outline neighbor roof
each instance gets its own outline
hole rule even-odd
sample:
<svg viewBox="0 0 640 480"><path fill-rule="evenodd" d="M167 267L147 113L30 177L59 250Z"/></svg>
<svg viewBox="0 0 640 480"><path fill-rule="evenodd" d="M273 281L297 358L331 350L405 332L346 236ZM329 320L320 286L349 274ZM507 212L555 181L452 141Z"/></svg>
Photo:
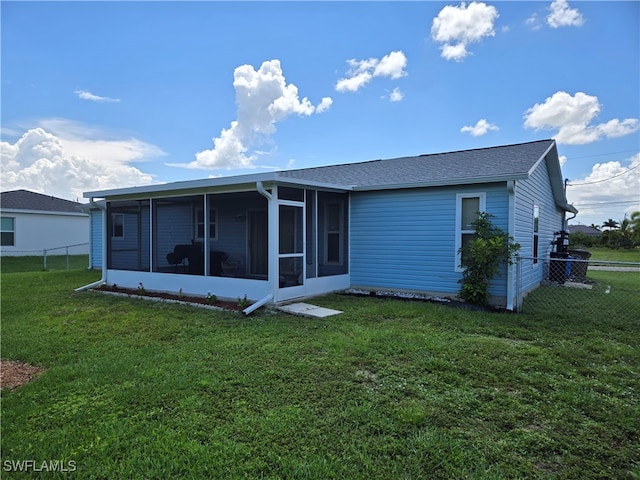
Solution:
<svg viewBox="0 0 640 480"><path fill-rule="evenodd" d="M581 233L588 236L598 237L602 235L602 231L599 230L590 226L584 225L576 224L574 225L568 225L569 233Z"/></svg>
<svg viewBox="0 0 640 480"><path fill-rule="evenodd" d="M60 212L79 213L81 205L79 203L51 196L33 192L21 189L21 190L8 191L0 193L0 207L4 210L24 210L54 212Z"/></svg>

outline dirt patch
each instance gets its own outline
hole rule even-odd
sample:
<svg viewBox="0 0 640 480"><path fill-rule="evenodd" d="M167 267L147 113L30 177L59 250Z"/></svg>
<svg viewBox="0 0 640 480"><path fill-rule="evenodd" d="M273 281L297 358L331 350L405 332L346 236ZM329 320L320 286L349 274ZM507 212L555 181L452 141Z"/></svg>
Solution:
<svg viewBox="0 0 640 480"><path fill-rule="evenodd" d="M0 360L0 389L6 389L11 390L20 386L32 380L37 375L44 371L46 368L30 365L19 361L5 360Z"/></svg>
<svg viewBox="0 0 640 480"><path fill-rule="evenodd" d="M102 285L93 289L94 291L116 293L143 298L148 297L174 301L219 308L226 310L236 311L240 312L249 305L239 305L240 302L227 301L199 296L193 296L182 294L175 294L171 293L121 287L116 285Z"/></svg>

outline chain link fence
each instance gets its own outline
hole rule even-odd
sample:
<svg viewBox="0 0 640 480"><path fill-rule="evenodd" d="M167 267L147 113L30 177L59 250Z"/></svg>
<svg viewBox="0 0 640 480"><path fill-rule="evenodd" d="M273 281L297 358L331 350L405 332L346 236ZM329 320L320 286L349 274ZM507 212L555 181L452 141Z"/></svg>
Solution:
<svg viewBox="0 0 640 480"><path fill-rule="evenodd" d="M583 255L579 252L574 255L564 255L550 258L518 257L516 264L517 311L525 314L529 313L567 319L573 318L577 319L598 316L606 318L640 320L640 262L624 262L597 260L590 260L588 255Z"/></svg>
<svg viewBox="0 0 640 480"><path fill-rule="evenodd" d="M2 261L9 261L14 258L25 260L30 259L41 264L43 270L48 270L52 269L56 270L78 268L78 263L81 262L84 268L88 268L88 254L87 254L89 243L82 243L58 247L36 250L12 250L9 252L2 252Z"/></svg>

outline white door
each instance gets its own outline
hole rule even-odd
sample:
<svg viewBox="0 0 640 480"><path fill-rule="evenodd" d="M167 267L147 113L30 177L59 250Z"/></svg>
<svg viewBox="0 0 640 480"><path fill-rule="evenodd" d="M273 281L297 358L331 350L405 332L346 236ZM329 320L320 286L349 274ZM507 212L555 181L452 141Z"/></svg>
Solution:
<svg viewBox="0 0 640 480"><path fill-rule="evenodd" d="M278 301L286 300L305 296L305 261L305 225L304 204L289 202L284 203L280 202L278 206L278 262L277 266L279 287L278 292Z"/></svg>

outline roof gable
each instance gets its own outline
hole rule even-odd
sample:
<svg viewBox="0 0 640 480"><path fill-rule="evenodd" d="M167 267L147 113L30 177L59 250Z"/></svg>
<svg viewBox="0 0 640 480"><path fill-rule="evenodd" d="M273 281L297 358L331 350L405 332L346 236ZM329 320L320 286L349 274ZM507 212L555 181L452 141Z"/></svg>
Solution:
<svg viewBox="0 0 640 480"><path fill-rule="evenodd" d="M51 196L24 190L14 190L0 193L0 208L4 209L21 210L79 213L82 205L79 203Z"/></svg>

